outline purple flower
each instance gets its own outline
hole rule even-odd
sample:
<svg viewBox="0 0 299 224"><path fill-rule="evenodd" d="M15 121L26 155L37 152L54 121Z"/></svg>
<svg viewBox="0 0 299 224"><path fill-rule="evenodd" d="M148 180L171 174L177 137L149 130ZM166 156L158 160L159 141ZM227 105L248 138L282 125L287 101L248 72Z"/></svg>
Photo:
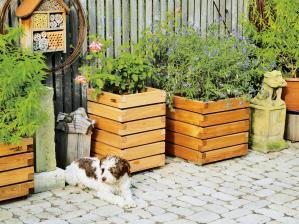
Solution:
<svg viewBox="0 0 299 224"><path fill-rule="evenodd" d="M247 52L247 48L243 47L242 49L243 53L246 53Z"/></svg>

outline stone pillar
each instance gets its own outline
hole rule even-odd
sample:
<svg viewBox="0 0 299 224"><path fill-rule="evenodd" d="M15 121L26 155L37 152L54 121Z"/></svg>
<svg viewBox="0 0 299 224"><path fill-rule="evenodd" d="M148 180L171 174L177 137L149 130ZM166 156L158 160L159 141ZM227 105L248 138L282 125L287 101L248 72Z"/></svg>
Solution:
<svg viewBox="0 0 299 224"><path fill-rule="evenodd" d="M46 119L36 132L35 141L35 175L34 179L35 187L35 193L50 190L56 188L64 187L65 183L64 170L56 168L55 143L55 119L54 112L53 97L54 93L53 88L48 88L45 94L42 98L41 106L47 114Z"/></svg>
<svg viewBox="0 0 299 224"><path fill-rule="evenodd" d="M287 142L283 139L284 133L285 124L286 116L286 107L285 102L281 100L281 88L287 84L282 77L281 72L277 71L265 73L262 89L251 102L251 137L252 149L258 151L266 153L273 151L278 151L288 147Z"/></svg>

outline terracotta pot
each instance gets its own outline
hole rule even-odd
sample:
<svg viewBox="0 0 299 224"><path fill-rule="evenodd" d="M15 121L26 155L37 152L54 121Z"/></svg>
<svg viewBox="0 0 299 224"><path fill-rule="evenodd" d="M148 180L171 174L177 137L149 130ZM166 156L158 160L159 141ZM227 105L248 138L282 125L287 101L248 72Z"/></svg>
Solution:
<svg viewBox="0 0 299 224"><path fill-rule="evenodd" d="M287 81L287 87L283 88L282 98L286 103L287 108L288 110L299 111L299 78L289 78L285 80Z"/></svg>

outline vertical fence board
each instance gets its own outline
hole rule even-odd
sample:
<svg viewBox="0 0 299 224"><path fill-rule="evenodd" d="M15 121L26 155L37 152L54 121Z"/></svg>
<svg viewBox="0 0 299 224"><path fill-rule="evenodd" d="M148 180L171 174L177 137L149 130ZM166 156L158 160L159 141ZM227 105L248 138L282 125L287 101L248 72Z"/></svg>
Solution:
<svg viewBox="0 0 299 224"><path fill-rule="evenodd" d="M137 0L131 0L130 9L130 20L131 24L130 22L131 28L130 26L131 33L130 31L131 37L131 43L137 43L138 38L137 27ZM131 50L133 50L132 48L131 46Z"/></svg>
<svg viewBox="0 0 299 224"><path fill-rule="evenodd" d="M231 12L232 18L232 32L233 34L237 34L238 32L238 11L237 13L238 7L238 0L232 0L232 14Z"/></svg>
<svg viewBox="0 0 299 224"><path fill-rule="evenodd" d="M194 27L199 30L200 28L200 24L201 10L200 12L201 8L201 1L199 0L195 0L194 7L195 7L194 12Z"/></svg>
<svg viewBox="0 0 299 224"><path fill-rule="evenodd" d="M95 35L97 31L96 30L96 6L95 1L88 1L88 17L89 31L89 35Z"/></svg>
<svg viewBox="0 0 299 224"><path fill-rule="evenodd" d="M97 33L100 38L105 38L105 0L97 0Z"/></svg>
<svg viewBox="0 0 299 224"><path fill-rule="evenodd" d="M144 0L138 0L138 40L140 39L145 28L145 17L144 8L145 10L144 6Z"/></svg>
<svg viewBox="0 0 299 224"><path fill-rule="evenodd" d="M243 12L243 5L244 7L243 3L243 0L238 0L238 11L237 9L238 17L238 23L237 21L238 25L238 35L242 35L242 25L241 27Z"/></svg>
<svg viewBox="0 0 299 224"><path fill-rule="evenodd" d="M114 0L114 20L113 18L114 24L114 54L117 58L119 56L121 43L121 39L122 35L121 30L121 0Z"/></svg>
<svg viewBox="0 0 299 224"><path fill-rule="evenodd" d="M167 12L168 14L169 20L169 24L172 28L174 25L175 13L175 9L174 11L175 7L174 0L168 0Z"/></svg>
<svg viewBox="0 0 299 224"><path fill-rule="evenodd" d="M204 36L206 32L207 28L207 14L208 16L207 12L208 8L207 5L208 7L207 2L209 0L202 0L201 3L201 30L202 36Z"/></svg>
<svg viewBox="0 0 299 224"><path fill-rule="evenodd" d="M194 24L194 0L188 0L188 25L193 26Z"/></svg>
<svg viewBox="0 0 299 224"><path fill-rule="evenodd" d="M166 6L167 2L166 0L161 0L161 22L162 22L166 21L167 15L167 4Z"/></svg>
<svg viewBox="0 0 299 224"><path fill-rule="evenodd" d="M106 34L106 39L108 39L112 41L112 44L113 42L113 29L114 31L113 20L114 19L113 16L114 12L113 11L113 0L106 0ZM113 51L114 53L114 48L113 44L107 49L107 56L114 56Z"/></svg>
<svg viewBox="0 0 299 224"><path fill-rule="evenodd" d="M175 25L176 31L178 30L182 23L182 13L181 4L181 0L175 0Z"/></svg>
<svg viewBox="0 0 299 224"><path fill-rule="evenodd" d="M231 31L232 29L232 13L231 15L232 11L232 0L226 0L226 12L225 19L228 30Z"/></svg>
<svg viewBox="0 0 299 224"><path fill-rule="evenodd" d="M153 4L152 0L146 0L146 6L145 15L146 19L145 24L146 22L146 28L152 30L153 16Z"/></svg>
<svg viewBox="0 0 299 224"><path fill-rule="evenodd" d="M224 26L225 20L225 11L226 7L225 6L225 0L219 0L220 14L220 33L222 34L226 32L225 29L225 24Z"/></svg>
<svg viewBox="0 0 299 224"><path fill-rule="evenodd" d="M130 22L129 17L130 13L129 8L129 0L123 0L122 3L122 43L124 44L128 44L129 42L130 37L129 34L129 26Z"/></svg>
<svg viewBox="0 0 299 224"><path fill-rule="evenodd" d="M182 3L182 25L186 26L188 23L188 2L187 0L183 0Z"/></svg>
<svg viewBox="0 0 299 224"><path fill-rule="evenodd" d="M153 29L154 27L154 33L155 31L155 26L158 24L161 19L160 4L160 0L153 0L153 18L154 22L153 23L154 25Z"/></svg>
<svg viewBox="0 0 299 224"><path fill-rule="evenodd" d="M213 8L214 8L213 4L213 0L208 0L207 3L208 1L207 10L207 20L208 26L212 24L213 22Z"/></svg>

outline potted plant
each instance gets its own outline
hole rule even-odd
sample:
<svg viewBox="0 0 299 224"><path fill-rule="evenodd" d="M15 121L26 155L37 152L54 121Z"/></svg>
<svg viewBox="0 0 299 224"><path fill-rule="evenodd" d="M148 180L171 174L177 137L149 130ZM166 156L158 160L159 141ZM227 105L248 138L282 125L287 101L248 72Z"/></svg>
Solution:
<svg viewBox="0 0 299 224"><path fill-rule="evenodd" d="M166 96L165 92L160 90L146 87L146 84L152 73L151 68L143 53L135 45L135 51L131 53L125 50L126 46L123 46L119 58L105 57L106 50L109 45L108 41L99 42L98 40L94 39L90 46L90 51L86 57L87 61L86 65L82 66L80 70L83 76L77 78L84 82L89 82L91 88L88 91L88 103L87 108L90 118L96 121L95 128L92 138L92 154L99 157L111 154L117 155L129 160L131 167L131 171L134 172L165 165L165 124L166 106L165 104Z"/></svg>
<svg viewBox="0 0 299 224"><path fill-rule="evenodd" d="M299 108L299 44L298 46L299 38L299 28L298 24L299 18L298 10L299 6L299 1L295 0L282 0L260 1L259 5L256 0L251 0L249 5L251 14L250 17L251 23L247 24L247 30L252 39L259 48L259 56L267 63L271 63L281 71L287 82L287 86L283 90L283 99L285 100L287 108L289 114L289 118L292 122L288 122L287 129L287 135L290 140L299 140L299 129L294 126L297 123L293 121L298 120ZM295 129L297 134L294 133Z"/></svg>
<svg viewBox="0 0 299 224"><path fill-rule="evenodd" d="M45 74L44 70L46 67L43 56L37 53L33 53L26 49L22 49L16 44L23 33L20 28L8 29L8 33L0 36L0 65L1 69L0 76L1 81L0 84L0 201L29 194L29 190L33 188L34 160L33 150L32 146L33 142L31 137L34 133L44 118L44 114L41 110L40 105L40 98L44 92L45 88L42 84Z"/></svg>
<svg viewBox="0 0 299 224"><path fill-rule="evenodd" d="M168 110L166 127L167 131L167 140L166 153L177 156L203 164L246 154L247 150L249 123L249 104L247 99L255 95L260 85L262 74L261 63L256 56L256 47L243 37L238 38L230 35L220 35L212 26L206 38L201 38L198 32L191 28L182 28L178 33L166 27L162 27L159 32L145 35L143 46L155 70L154 83L157 87L163 89L167 92L170 109Z"/></svg>

